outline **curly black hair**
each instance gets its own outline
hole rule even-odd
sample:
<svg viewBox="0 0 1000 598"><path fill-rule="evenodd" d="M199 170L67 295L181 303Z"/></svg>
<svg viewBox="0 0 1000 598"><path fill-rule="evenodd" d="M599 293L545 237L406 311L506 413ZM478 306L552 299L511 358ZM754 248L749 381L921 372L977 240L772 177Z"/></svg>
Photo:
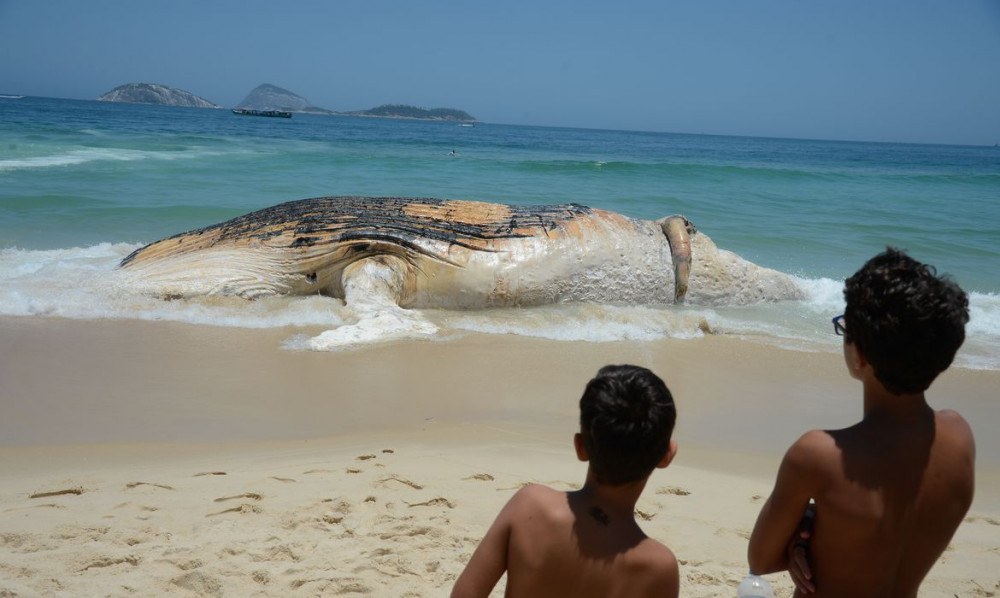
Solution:
<svg viewBox="0 0 1000 598"><path fill-rule="evenodd" d="M663 381L647 368L630 365L611 365L603 367L588 384L580 400L581 437L589 455L591 469L601 484L618 485L647 478L667 452L676 417L676 411L672 395Z"/></svg>
<svg viewBox="0 0 1000 598"><path fill-rule="evenodd" d="M886 251L875 256L845 282L844 296L846 301L845 322L845 340L855 346L872 366L877 379L893 394L924 392L939 374L950 366L965 337L965 325L969 319L967 294L947 276L938 276L934 267L921 263L895 248L887 247Z"/></svg>

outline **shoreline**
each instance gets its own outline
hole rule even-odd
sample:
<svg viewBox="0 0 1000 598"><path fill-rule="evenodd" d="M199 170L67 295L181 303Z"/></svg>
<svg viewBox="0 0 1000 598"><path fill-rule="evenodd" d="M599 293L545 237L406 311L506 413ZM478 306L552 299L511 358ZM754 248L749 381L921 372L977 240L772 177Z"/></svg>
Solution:
<svg viewBox="0 0 1000 598"><path fill-rule="evenodd" d="M440 422L501 421L562 433L575 431L576 402L589 377L607 363L633 363L650 368L663 378L677 399L679 438L699 448L778 457L803 432L812 428L837 428L855 423L861 416L860 385L847 375L840 353L786 349L733 336L612 342L555 341L524 336L469 333L458 338L380 343L350 351L316 352L282 348L291 337L320 334L324 327L254 329L140 320L82 320L61 318L0 316L0 407L13 416L0 421L0 447L119 443L222 444L325 438L347 433L409 427L428 419ZM994 390L1000 386L1000 371L952 367L941 375L928 392L928 401L934 409L953 408L969 419L979 444L979 464L1000 471L1000 439L992 435Z"/></svg>
<svg viewBox="0 0 1000 598"><path fill-rule="evenodd" d="M790 351L725 337L647 342L586 343L549 341L506 335L472 335L444 342L403 342L338 353L310 353L281 349L283 342L302 329L235 329L162 322L1 317L0 326L0 516L0 589L26 595L115 593L284 596L293 593L369 592L378 595L429 596L445 594L503 503L521 484L536 482L567 490L580 483L586 470L571 451L580 391L596 370L607 363L637 363L662 375L677 400L679 454L673 466L655 473L637 507L640 525L679 554L684 596L730 596L745 571L746 540L785 448L808 428L846 426L860 417L860 385L848 377L839 354ZM995 560L1000 552L1000 440L991 433L999 417L993 405L1000 372L951 369L936 382L928 396L934 408L956 408L972 424L978 443L976 499L966 520L924 584L920 596L966 595L1000 586ZM787 574L769 576L780 596L790 592Z"/></svg>

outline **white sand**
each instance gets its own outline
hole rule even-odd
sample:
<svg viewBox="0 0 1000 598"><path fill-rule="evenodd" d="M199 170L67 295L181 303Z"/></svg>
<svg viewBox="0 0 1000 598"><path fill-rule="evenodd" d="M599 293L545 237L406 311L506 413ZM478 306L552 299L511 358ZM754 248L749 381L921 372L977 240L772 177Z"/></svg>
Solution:
<svg viewBox="0 0 1000 598"><path fill-rule="evenodd" d="M845 426L860 416L860 387L844 373L840 355L784 351L734 339L599 344L546 342L513 337L473 336L444 343L411 342L348 353L293 353L279 348L292 331L218 329L159 323L7 319L0 319L0 596L186 595L195 596L271 596L310 595L444 596L498 510L516 489L530 481L570 490L582 481L586 467L574 459L571 443L579 395L587 379L603 364L631 362L651 367L665 378L678 400L680 454L672 467L656 472L638 506L640 522L650 535L670 545L682 561L682 596L732 596L745 568L746 540L784 448L806 428ZM993 431L1000 417L994 403L1000 373L952 370L931 389L934 406L956 408L971 421L979 446L977 497L971 513L925 583L921 596L985 596L1000 592L1000 443ZM787 575L772 575L779 596L791 594Z"/></svg>

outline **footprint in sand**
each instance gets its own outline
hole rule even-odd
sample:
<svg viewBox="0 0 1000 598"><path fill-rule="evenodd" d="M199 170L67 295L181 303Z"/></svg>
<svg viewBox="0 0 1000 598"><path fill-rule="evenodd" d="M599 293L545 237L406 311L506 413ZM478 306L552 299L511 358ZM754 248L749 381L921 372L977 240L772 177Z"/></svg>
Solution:
<svg viewBox="0 0 1000 598"><path fill-rule="evenodd" d="M131 555L121 557L105 557L94 560L88 563L78 570L84 572L96 568L105 568L115 566L115 565L126 564L133 566L137 566L141 563L141 558Z"/></svg>
<svg viewBox="0 0 1000 598"><path fill-rule="evenodd" d="M490 481L494 481L495 478L491 475L486 473L480 473L462 479L465 480L469 480Z"/></svg>
<svg viewBox="0 0 1000 598"><path fill-rule="evenodd" d="M270 479L285 483L295 483L296 481L295 479L280 477L275 476L271 476Z"/></svg>
<svg viewBox="0 0 1000 598"><path fill-rule="evenodd" d="M80 495L86 492L83 487L77 487L75 488L65 489L53 491L38 492L30 495L29 498L33 499L51 497L65 495Z"/></svg>
<svg viewBox="0 0 1000 598"><path fill-rule="evenodd" d="M374 557L369 560L369 564L354 569L354 572L362 572L368 570L372 570L378 572L384 577L395 578L406 576L419 576L419 573L411 569L410 561L405 557L395 554L388 554L386 555Z"/></svg>
<svg viewBox="0 0 1000 598"><path fill-rule="evenodd" d="M357 474L362 472L362 470L357 468L348 468L344 471L348 474Z"/></svg>
<svg viewBox="0 0 1000 598"><path fill-rule="evenodd" d="M135 535L129 535L121 538L120 543L124 544L131 547L157 539L157 535L146 531L142 531Z"/></svg>
<svg viewBox="0 0 1000 598"><path fill-rule="evenodd" d="M282 543L270 547L265 551L258 551L249 553L251 560L255 562L275 563L280 562L290 562L297 563L302 561L303 556L296 551L292 546Z"/></svg>
<svg viewBox="0 0 1000 598"><path fill-rule="evenodd" d="M88 526L73 524L65 524L57 526L50 535L50 538L57 540L84 540L92 542L103 541L111 530L111 526Z"/></svg>
<svg viewBox="0 0 1000 598"><path fill-rule="evenodd" d="M213 502L222 502L237 499L241 499L245 498L254 500L259 501L263 499L263 496L260 494L251 492L247 492L242 494L232 496L216 498Z"/></svg>
<svg viewBox="0 0 1000 598"><path fill-rule="evenodd" d="M376 458L376 455L372 454L364 454L366 455L361 455L356 457L356 460L363 461L372 459Z"/></svg>
<svg viewBox="0 0 1000 598"><path fill-rule="evenodd" d="M210 471L208 472L201 472L196 474L192 477L211 476L223 476L228 474L222 471Z"/></svg>
<svg viewBox="0 0 1000 598"><path fill-rule="evenodd" d="M200 568L205 564L199 559L176 560L174 559L163 559L163 561L172 565L173 565L182 571L190 571Z"/></svg>
<svg viewBox="0 0 1000 598"><path fill-rule="evenodd" d="M376 482L377 485L386 486L390 482L394 482L405 485L417 490L422 490L424 487L421 485L396 475L393 475Z"/></svg>
<svg viewBox="0 0 1000 598"><path fill-rule="evenodd" d="M50 544L40 537L33 534L5 533L0 533L0 545L10 553L20 553L27 554L45 551L54 550L56 545ZM4 566L0 563L0 567Z"/></svg>
<svg viewBox="0 0 1000 598"><path fill-rule="evenodd" d="M0 563L0 579L3 579L6 587L0 591L0 598L15 598L21 594L14 590L20 590L24 595L28 595L23 587L21 588L12 587L7 580L24 579L34 578L38 573L37 571L26 567L10 565L4 563Z"/></svg>
<svg viewBox="0 0 1000 598"><path fill-rule="evenodd" d="M140 486L148 486L168 490L175 490L174 488L168 485L154 483L142 482L134 482L126 484L125 489L133 489Z"/></svg>
<svg viewBox="0 0 1000 598"><path fill-rule="evenodd" d="M258 514L262 512L261 508L259 506L247 503L245 503L236 507L213 513L206 514L206 517L211 517L230 513L247 514Z"/></svg>
<svg viewBox="0 0 1000 598"><path fill-rule="evenodd" d="M332 505L328 504L320 504L324 511L319 518L322 522L329 525L342 523L346 517L352 510L351 504L345 500L334 501L333 499L329 499L322 502L325 503L333 503Z"/></svg>
<svg viewBox="0 0 1000 598"><path fill-rule="evenodd" d="M667 494L679 496L689 496L691 492L683 488L671 486L672 487L663 487L658 489L655 493L660 495Z"/></svg>
<svg viewBox="0 0 1000 598"><path fill-rule="evenodd" d="M170 583L182 589L190 591L199 596L217 596L222 595L224 585L218 578L211 576L199 571L191 571L179 577L172 579Z"/></svg>
<svg viewBox="0 0 1000 598"><path fill-rule="evenodd" d="M703 572L697 571L692 573L688 573L686 577L688 581L696 585L717 586L728 583L727 581L716 576Z"/></svg>
<svg viewBox="0 0 1000 598"><path fill-rule="evenodd" d="M645 521L650 521L655 517L655 513L648 513L639 509L635 509L635 516Z"/></svg>
<svg viewBox="0 0 1000 598"><path fill-rule="evenodd" d="M424 502L418 503L406 503L408 507L431 506L446 506L451 509L455 508L455 504L449 500L442 497L438 497Z"/></svg>

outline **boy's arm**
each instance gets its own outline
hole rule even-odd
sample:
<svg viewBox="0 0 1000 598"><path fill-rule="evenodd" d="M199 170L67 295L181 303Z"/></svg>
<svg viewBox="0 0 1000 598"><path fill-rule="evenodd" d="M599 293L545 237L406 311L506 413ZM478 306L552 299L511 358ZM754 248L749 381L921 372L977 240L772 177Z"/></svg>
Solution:
<svg viewBox="0 0 1000 598"><path fill-rule="evenodd" d="M451 598L487 597L507 568L507 550L513 522L521 502L521 490L512 497L498 515L470 559L464 570L457 580L451 594Z"/></svg>
<svg viewBox="0 0 1000 598"><path fill-rule="evenodd" d="M748 551L749 569L758 575L787 569L788 559L787 549L811 498L815 496L821 477L821 453L830 441L826 432L816 430L807 433L789 448L785 455L778 472L774 490L762 508L750 539Z"/></svg>

